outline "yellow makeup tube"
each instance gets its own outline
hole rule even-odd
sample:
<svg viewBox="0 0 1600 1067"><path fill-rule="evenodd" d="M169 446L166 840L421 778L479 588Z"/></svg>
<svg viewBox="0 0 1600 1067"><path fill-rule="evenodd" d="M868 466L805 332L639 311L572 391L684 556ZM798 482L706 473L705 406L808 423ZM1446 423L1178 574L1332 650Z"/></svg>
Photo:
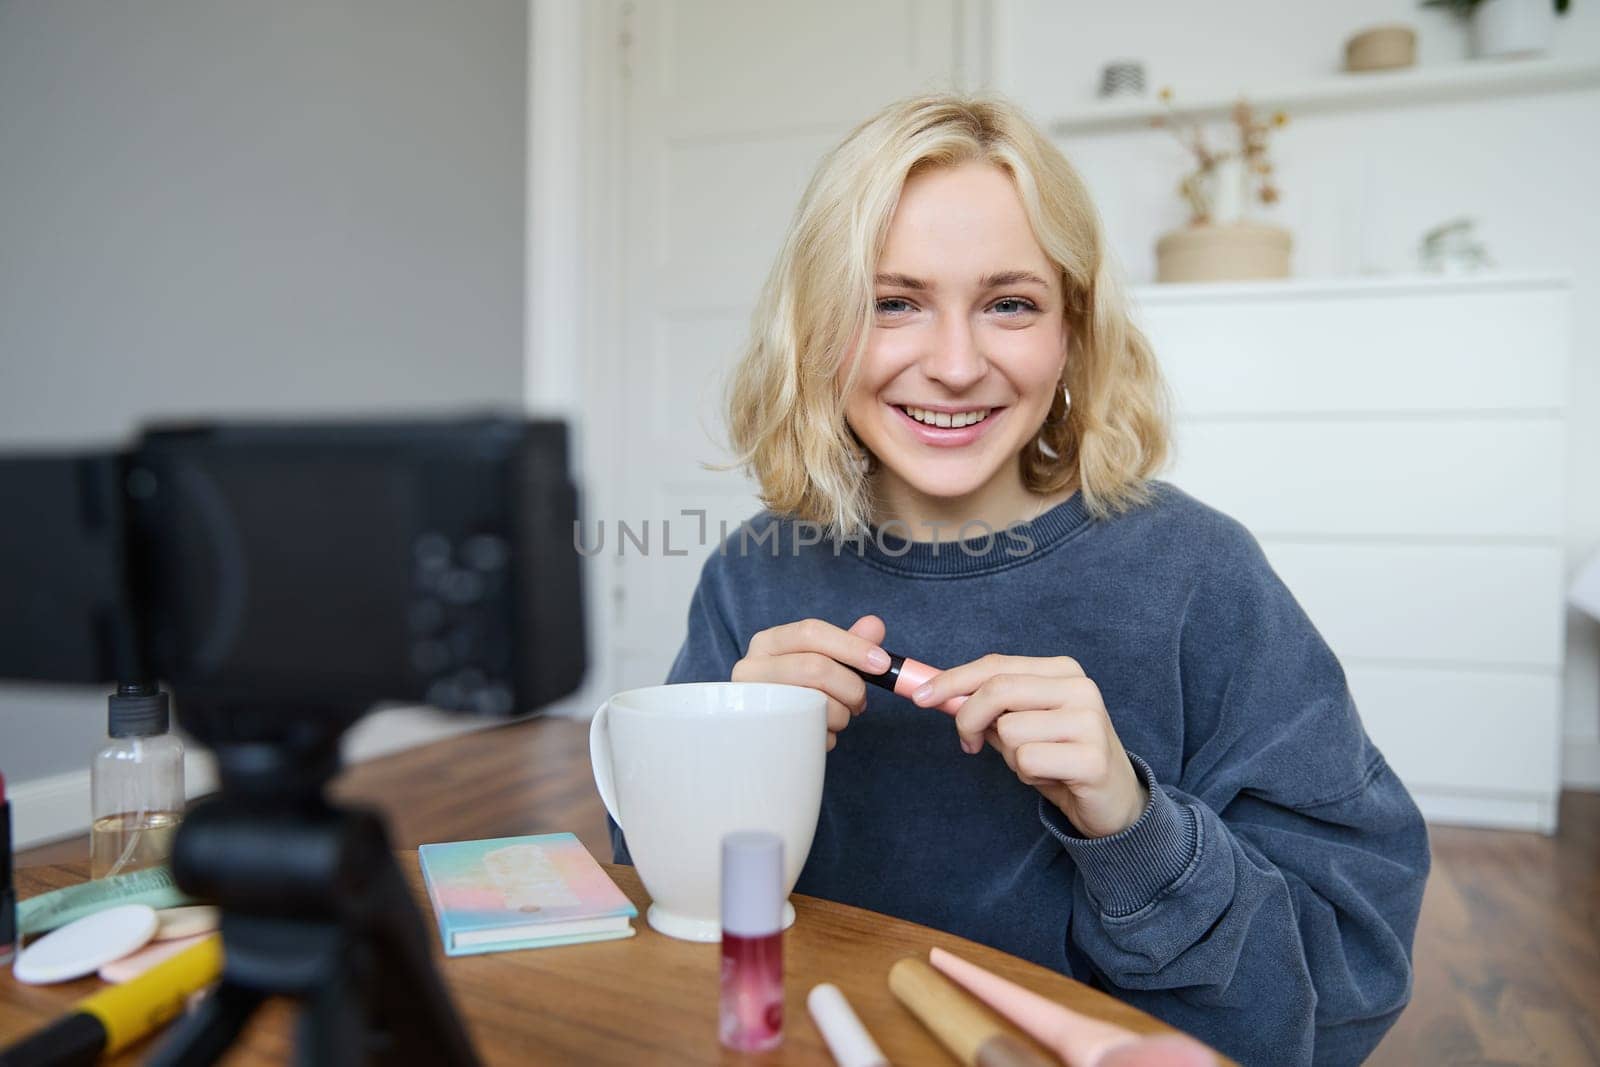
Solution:
<svg viewBox="0 0 1600 1067"><path fill-rule="evenodd" d="M78 1002L70 1012L0 1053L0 1067L45 1067L49 1065L87 1063L116 1052L149 1034L181 1013L189 996L218 979L222 973L223 954L220 934L211 936L127 982L109 987Z"/></svg>

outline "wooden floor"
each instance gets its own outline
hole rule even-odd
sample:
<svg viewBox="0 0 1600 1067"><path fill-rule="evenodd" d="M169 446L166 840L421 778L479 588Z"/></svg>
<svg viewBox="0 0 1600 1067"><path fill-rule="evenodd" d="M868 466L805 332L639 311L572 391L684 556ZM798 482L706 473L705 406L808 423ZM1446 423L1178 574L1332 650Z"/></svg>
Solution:
<svg viewBox="0 0 1600 1067"><path fill-rule="evenodd" d="M1412 1002L1370 1063L1600 1065L1600 794L1566 792L1561 800L1560 831L1557 836L1431 827L1433 864L1415 947L1415 984Z"/></svg>
<svg viewBox="0 0 1600 1067"><path fill-rule="evenodd" d="M1431 830L1434 863L1416 943L1416 982L1412 1003L1369 1063L1382 1065L1497 1064L1600 1065L1600 794L1564 794L1559 836L1435 827ZM587 725L568 720L542 720L486 730L449 742L447 758L433 745L351 768L338 783L341 796L379 806L386 812L396 848L434 841L570 830L599 858L610 859L604 815L588 769ZM87 857L84 839L22 852L19 866Z"/></svg>

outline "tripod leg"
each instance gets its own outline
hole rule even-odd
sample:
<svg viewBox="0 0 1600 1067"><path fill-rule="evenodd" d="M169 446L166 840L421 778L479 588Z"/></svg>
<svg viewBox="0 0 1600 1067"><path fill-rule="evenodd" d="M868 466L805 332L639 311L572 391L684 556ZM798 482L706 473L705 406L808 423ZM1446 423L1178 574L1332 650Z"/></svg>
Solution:
<svg viewBox="0 0 1600 1067"><path fill-rule="evenodd" d="M391 852L385 848L377 870L372 871L371 897L374 903L372 935L378 972L375 1004L384 1030L394 1038L394 1048L379 1051L374 1060L393 1064L425 1062L443 1067L475 1067L479 1062L445 985L431 957L431 931L425 926Z"/></svg>
<svg viewBox="0 0 1600 1067"><path fill-rule="evenodd" d="M156 1067L197 1067L214 1063L235 1039L251 1015L264 999L261 993L234 985L225 980L203 1000L195 1012L177 1024L168 1038L152 1054L147 1064Z"/></svg>
<svg viewBox="0 0 1600 1067"><path fill-rule="evenodd" d="M370 968L338 966L323 985L305 1000L299 1017L296 1047L296 1063L302 1067L336 1067L368 1063L372 1049L367 1046L371 1035L367 1023L368 1014L363 1003L363 978L370 980ZM362 953L360 946L351 946L351 952Z"/></svg>
<svg viewBox="0 0 1600 1067"><path fill-rule="evenodd" d="M477 1058L432 958L430 936L390 848L380 818L371 812L312 806L282 812L243 802L230 806L225 797L189 815L174 846L174 869L187 890L216 900L223 912L225 966L223 987L202 1017L186 1025L157 1062L163 1067L212 1062L238 1034L246 1017L263 995L284 994L302 1001L298 1062L324 1067L428 1064L443 1067L476 1067Z"/></svg>

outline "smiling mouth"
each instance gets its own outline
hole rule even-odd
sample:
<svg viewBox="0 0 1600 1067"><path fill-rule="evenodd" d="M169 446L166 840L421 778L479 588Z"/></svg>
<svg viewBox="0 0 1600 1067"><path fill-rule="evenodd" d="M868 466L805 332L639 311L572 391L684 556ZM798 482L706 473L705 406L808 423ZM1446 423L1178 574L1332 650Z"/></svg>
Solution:
<svg viewBox="0 0 1600 1067"><path fill-rule="evenodd" d="M947 412L902 405L894 405L897 409L918 423L935 428L963 428L983 422L999 409L993 408L979 408L956 412Z"/></svg>

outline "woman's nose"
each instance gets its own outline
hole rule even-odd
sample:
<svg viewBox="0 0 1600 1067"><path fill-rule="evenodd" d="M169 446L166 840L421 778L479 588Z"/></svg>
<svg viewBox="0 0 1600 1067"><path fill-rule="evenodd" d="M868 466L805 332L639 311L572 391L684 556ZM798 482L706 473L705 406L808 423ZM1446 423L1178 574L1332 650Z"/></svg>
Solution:
<svg viewBox="0 0 1600 1067"><path fill-rule="evenodd" d="M987 373L987 362L981 351L978 339L970 321L964 316L949 316L930 339L921 363L924 374L954 392L962 391L979 381Z"/></svg>

